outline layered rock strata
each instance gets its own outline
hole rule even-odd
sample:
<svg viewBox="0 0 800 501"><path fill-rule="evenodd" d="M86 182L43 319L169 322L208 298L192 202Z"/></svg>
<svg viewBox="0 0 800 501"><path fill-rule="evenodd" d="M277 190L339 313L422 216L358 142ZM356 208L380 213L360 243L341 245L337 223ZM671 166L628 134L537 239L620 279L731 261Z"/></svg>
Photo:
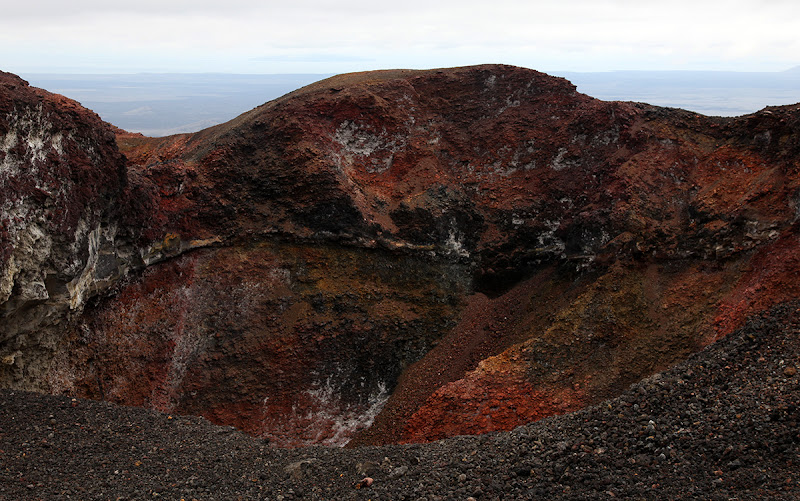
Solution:
<svg viewBox="0 0 800 501"><path fill-rule="evenodd" d="M796 298L800 106L772 108L741 118L716 118L636 103L605 102L577 93L569 81L506 65L427 71L387 71L345 75L324 80L255 109L230 122L197 133L157 139L116 131L76 104L4 74L0 105L3 190L2 291L2 384L205 416L283 445L406 442L506 429L552 414L568 412L616 395L641 378L669 367L773 305Z"/></svg>

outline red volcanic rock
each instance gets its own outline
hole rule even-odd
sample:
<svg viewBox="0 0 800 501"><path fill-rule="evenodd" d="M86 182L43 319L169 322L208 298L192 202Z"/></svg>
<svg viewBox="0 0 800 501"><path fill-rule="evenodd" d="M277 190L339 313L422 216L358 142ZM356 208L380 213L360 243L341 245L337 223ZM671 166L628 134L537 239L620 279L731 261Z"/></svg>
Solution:
<svg viewBox="0 0 800 501"><path fill-rule="evenodd" d="M84 319L52 365L59 369L49 375L54 389L110 401L153 408L167 412L202 415L215 422L230 424L280 445L344 444L354 431L367 427L388 396L405 364L423 354L452 317L466 286L457 278L464 272L455 265L430 263L412 256L386 256L362 249L280 243L276 242L198 250L147 269L142 276L123 288L115 298L85 312ZM415 274L398 274L397 270L415 269Z"/></svg>
<svg viewBox="0 0 800 501"><path fill-rule="evenodd" d="M715 118L636 103L604 102L578 93L568 81L521 68L495 65L427 71L397 70L344 75L324 80L257 108L228 123L196 133L156 139L117 131L117 144L129 161L120 180L87 197L126 238L128 253L114 252L129 274L64 323L63 336L50 338L51 358L13 384L209 417L287 446L321 443L367 444L432 440L452 435L508 429L551 414L567 412L621 393L632 383L671 366L770 306L796 298L800 110L796 107L771 108L742 118Z"/></svg>

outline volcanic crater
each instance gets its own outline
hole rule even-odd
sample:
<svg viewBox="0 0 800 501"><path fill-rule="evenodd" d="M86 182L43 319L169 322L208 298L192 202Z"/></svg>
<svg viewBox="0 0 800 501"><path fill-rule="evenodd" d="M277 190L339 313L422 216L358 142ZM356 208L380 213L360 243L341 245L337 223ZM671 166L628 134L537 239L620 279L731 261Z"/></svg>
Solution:
<svg viewBox="0 0 800 501"><path fill-rule="evenodd" d="M392 70L342 75L314 83L220 125L191 134L152 138L119 130L68 98L34 88L12 74L0 73L0 387L99 400L174 414L201 416L218 425L229 425L276 446L405 444L509 430L549 416L573 412L621 395L633 384L672 367L773 308L799 298L800 106L771 107L744 117L724 118L630 102L604 102L579 93L568 81L519 67L487 65L437 70Z"/></svg>

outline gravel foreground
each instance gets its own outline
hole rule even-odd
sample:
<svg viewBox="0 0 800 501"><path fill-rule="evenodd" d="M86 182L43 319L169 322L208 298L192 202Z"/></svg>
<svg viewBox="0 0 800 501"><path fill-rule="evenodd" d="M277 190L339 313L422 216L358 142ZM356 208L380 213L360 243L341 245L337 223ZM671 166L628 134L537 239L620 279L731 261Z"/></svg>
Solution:
<svg viewBox="0 0 800 501"><path fill-rule="evenodd" d="M800 384L800 302L776 307L767 315L752 319L745 327L670 370L632 386L623 396L575 413L551 418L507 432L449 439L429 444L351 449L313 448L281 450L227 427L216 427L202 418L178 416L96 402L0 389L0 499L243 499L291 500L296 499L450 500L487 499L800 499Z"/></svg>

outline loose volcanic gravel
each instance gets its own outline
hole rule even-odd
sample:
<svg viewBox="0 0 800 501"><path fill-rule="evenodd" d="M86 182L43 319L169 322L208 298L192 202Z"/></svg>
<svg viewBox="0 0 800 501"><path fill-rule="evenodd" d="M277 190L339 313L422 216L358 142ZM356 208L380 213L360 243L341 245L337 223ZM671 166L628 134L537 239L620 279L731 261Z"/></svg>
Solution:
<svg viewBox="0 0 800 501"><path fill-rule="evenodd" d="M751 320L744 328L670 370L635 385L618 398L572 414L550 418L508 432L449 439L430 444L342 449L316 447L283 451L228 427L217 427L201 418L176 416L96 402L6 390L0 391L0 499L242 499L292 500L297 499L452 500L515 499L800 499L799 404L800 302L777 307L768 314Z"/></svg>

